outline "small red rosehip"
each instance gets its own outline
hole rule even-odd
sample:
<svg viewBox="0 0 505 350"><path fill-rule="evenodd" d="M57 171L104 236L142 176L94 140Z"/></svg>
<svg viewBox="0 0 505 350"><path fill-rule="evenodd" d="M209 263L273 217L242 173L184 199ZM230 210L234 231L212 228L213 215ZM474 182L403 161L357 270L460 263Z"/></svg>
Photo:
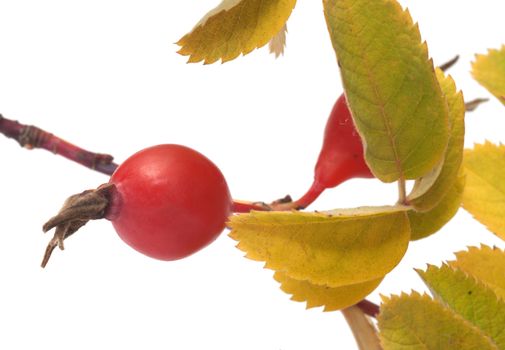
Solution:
<svg viewBox="0 0 505 350"><path fill-rule="evenodd" d="M310 204L326 189L334 187L352 178L372 178L374 177L365 161L362 140L356 129L344 94L342 94L337 100L333 107L326 125L324 135L323 145L319 155L314 174L314 180L312 186L303 197L294 202L298 208L305 208Z"/></svg>
<svg viewBox="0 0 505 350"><path fill-rule="evenodd" d="M356 129L344 94L342 94L336 102L332 110L326 125L323 144L315 169L315 177L314 181L324 188L332 188L351 178L372 178L373 175L365 161L362 140Z"/></svg>

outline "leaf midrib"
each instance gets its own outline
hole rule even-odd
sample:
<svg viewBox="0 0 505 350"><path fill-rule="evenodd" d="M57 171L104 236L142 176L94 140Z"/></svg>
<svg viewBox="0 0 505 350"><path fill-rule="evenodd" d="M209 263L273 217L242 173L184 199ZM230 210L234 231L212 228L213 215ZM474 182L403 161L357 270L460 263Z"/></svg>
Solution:
<svg viewBox="0 0 505 350"><path fill-rule="evenodd" d="M385 107L386 103L380 95L378 90L378 86L373 72L371 68L372 66L369 61L369 57L366 52L366 47L363 43L360 36L356 36L354 33L353 36L356 40L361 50L360 50L362 54L361 58L365 64L365 68L367 73L367 78L371 85L373 89L376 100L377 101L376 106L379 108L385 130L393 152L394 160L398 174L399 179L404 179L405 177L404 172L402 168L402 164L399 158L399 154L388 116L385 111ZM359 32L363 31L368 25L367 22ZM354 24L351 24L353 29L357 29Z"/></svg>

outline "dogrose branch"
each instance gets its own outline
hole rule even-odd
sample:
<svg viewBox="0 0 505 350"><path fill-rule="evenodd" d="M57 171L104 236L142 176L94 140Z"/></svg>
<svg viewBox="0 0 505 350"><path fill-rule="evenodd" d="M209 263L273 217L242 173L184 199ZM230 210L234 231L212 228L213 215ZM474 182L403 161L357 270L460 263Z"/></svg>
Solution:
<svg viewBox="0 0 505 350"><path fill-rule="evenodd" d="M119 165L114 163L112 155L91 152L74 145L50 133L35 126L25 125L16 121L5 118L0 113L0 132L7 137L15 140L23 147L29 149L39 148L44 149L73 161L91 169L110 176ZM264 204L234 201L234 212L247 212L251 210L270 210L271 208ZM379 306L365 299L356 304L356 305L363 313L371 317L375 317L379 312Z"/></svg>
<svg viewBox="0 0 505 350"><path fill-rule="evenodd" d="M15 140L23 147L29 149L39 148L44 149L53 153L64 157L91 169L110 176L118 166L113 160L112 155L91 152L83 149L72 144L50 133L35 126L22 124L17 121L8 119L4 117L0 113L0 132L7 137Z"/></svg>

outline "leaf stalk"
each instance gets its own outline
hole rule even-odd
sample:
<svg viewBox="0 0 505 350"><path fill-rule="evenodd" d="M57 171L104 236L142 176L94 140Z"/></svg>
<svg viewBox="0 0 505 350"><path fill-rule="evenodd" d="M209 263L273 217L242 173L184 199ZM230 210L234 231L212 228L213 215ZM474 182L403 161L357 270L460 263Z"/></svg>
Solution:
<svg viewBox="0 0 505 350"><path fill-rule="evenodd" d="M382 350L375 326L371 322L363 312L358 306L352 306L341 311L353 334L360 350Z"/></svg>

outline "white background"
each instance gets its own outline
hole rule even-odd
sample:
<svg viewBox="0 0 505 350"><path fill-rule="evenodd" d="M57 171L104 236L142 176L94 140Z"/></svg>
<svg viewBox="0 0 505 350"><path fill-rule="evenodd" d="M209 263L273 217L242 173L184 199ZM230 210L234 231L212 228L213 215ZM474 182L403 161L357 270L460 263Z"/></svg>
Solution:
<svg viewBox="0 0 505 350"><path fill-rule="evenodd" d="M334 54L327 34L320 1L300 0L289 22L288 45L285 56L275 60L264 48L224 65L185 64L186 58L176 54L176 42L205 12L217 4L217 0L182 1L156 0L44 0L1 0L0 5L0 111L4 116L39 126L90 150L112 153L119 162L144 147L160 143L181 143L203 152L221 168L235 198L270 201L289 193L297 197L309 187L327 115L342 90ZM304 304L290 301L260 263L245 260L225 233L208 248L183 261L159 262L136 253L119 239L108 221L92 222L66 242L66 252L56 251L46 271L38 267L48 238L41 232L42 223L56 212L67 196L106 182L108 178L44 151L24 151L14 141L0 138L0 238L0 349L8 349L332 349L355 349L354 339L339 313L322 313L320 309L305 310ZM502 1L437 1L402 1L410 10L429 46L430 53L438 65L460 53L461 61L451 72L467 99L489 95L468 74L473 55L504 43ZM369 298L378 303L379 295L425 289L412 268L452 258L452 252L480 243L505 245L463 211L437 235L411 245L401 264ZM373 180L355 180L325 194L312 207L320 209L394 203L396 189ZM467 117L467 146L486 138L496 142L505 139L505 109L494 99Z"/></svg>

